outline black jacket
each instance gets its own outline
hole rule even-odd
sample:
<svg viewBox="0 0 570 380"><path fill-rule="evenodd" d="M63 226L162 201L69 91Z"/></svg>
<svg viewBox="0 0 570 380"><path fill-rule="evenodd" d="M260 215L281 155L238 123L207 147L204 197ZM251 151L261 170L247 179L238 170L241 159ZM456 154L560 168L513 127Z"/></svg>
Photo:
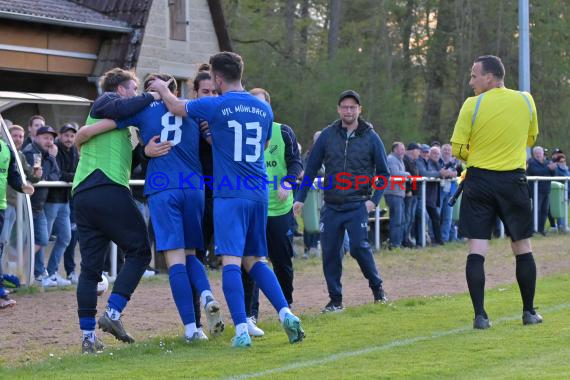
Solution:
<svg viewBox="0 0 570 380"><path fill-rule="evenodd" d="M440 163L432 160L431 159L425 160L420 156L417 160L416 163L419 173L423 177L428 177L439 178L441 177L439 172L441 168ZM426 207L438 207L440 204L440 182L426 182ZM422 186L419 183L418 186Z"/></svg>
<svg viewBox="0 0 570 380"><path fill-rule="evenodd" d="M404 155L403 162L404 162L405 170L412 176L420 176L419 171L417 167L417 160L412 160L408 155ZM416 182L415 184L416 190L413 189L413 183L409 180L406 184L406 192L407 196L411 191L411 195L415 196L419 194L419 188L420 184Z"/></svg>
<svg viewBox="0 0 570 380"><path fill-rule="evenodd" d="M33 142L23 149L24 154L28 163L33 166L34 162L34 153L42 153L42 170L43 172L41 180L48 181L60 181L60 171L55 157L51 156L48 152L42 150L36 143ZM42 211L48 196L49 188L45 187L36 187L34 194L31 197L31 203L33 212L37 212Z"/></svg>
<svg viewBox="0 0 570 380"><path fill-rule="evenodd" d="M314 180L319 169L324 163L325 175L323 185L324 189L324 200L328 205L340 210L356 208L363 201L372 200L375 204L379 203L383 190L376 190L372 196L373 187L370 182L364 184L360 183L357 190L355 183L355 176L366 176L370 179L378 175L388 180L390 176L387 164L384 146L380 138L370 123L360 119L357 129L348 137L339 119L324 129L314 145L307 163L306 171L295 200L303 202L306 198L310 183ZM376 186L382 188L385 180L381 179ZM347 181L350 181L350 188L347 189ZM340 176L341 173L348 173Z"/></svg>
<svg viewBox="0 0 570 380"><path fill-rule="evenodd" d="M550 164L550 161L545 159L543 163L541 163L533 157L527 161L527 170L526 172L528 176L554 176L555 170L548 169L548 164ZM540 193L549 194L551 190L551 181L538 181L538 192ZM534 195L534 183L529 181L529 192L532 198Z"/></svg>
<svg viewBox="0 0 570 380"><path fill-rule="evenodd" d="M58 147L58 153L56 157L57 164L61 171L60 180L66 182L73 182L79 159L79 155L75 146L68 150L61 142L57 141L55 142ZM71 188L50 188L48 195L47 202L54 203L66 203L70 201L71 197Z"/></svg>

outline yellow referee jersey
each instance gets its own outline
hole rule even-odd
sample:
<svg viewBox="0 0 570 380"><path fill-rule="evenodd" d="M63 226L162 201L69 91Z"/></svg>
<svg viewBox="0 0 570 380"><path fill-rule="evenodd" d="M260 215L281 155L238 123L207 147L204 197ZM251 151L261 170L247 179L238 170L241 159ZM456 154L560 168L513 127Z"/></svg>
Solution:
<svg viewBox="0 0 570 380"><path fill-rule="evenodd" d="M494 88L474 97L469 97L463 104L451 139L455 155L466 160L467 166L498 171L505 171L526 168L526 153L527 141L534 143L538 134L538 125L536 107L532 96L526 92L521 92L504 88ZM466 154L467 143L470 148ZM462 152L458 151L462 145Z"/></svg>

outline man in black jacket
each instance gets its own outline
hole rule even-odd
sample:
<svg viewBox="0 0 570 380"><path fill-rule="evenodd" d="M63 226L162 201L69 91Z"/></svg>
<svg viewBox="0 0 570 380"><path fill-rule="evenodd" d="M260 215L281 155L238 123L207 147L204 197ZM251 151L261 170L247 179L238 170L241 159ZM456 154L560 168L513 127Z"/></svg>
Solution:
<svg viewBox="0 0 570 380"><path fill-rule="evenodd" d="M351 90L340 93L337 110L341 118L324 129L314 146L308 161L303 181L296 196L294 207L295 215L299 214L318 169L324 164L325 168L324 191L324 206L321 211L321 242L323 253L323 268L330 299L323 312L343 311L341 278L342 270L342 246L344 234L348 231L350 242L350 253L357 261L372 290L375 302L384 302L386 298L382 286L382 280L377 269L368 238L368 213L374 210L378 204L390 176L387 165L386 153L382 141L371 125L360 117L361 107L359 94ZM377 190L372 194L372 188Z"/></svg>
<svg viewBox="0 0 570 380"><path fill-rule="evenodd" d="M74 273L75 265L73 258L73 252L68 253L67 249L72 239L71 216L70 203L71 197L70 188L50 188L44 209L46 215L49 235L57 234L57 237L50 258L55 257L53 261L56 266L52 268L48 265L48 274L56 279L59 284L68 285L72 283L77 284L77 277ZM60 180L66 182L72 182L75 174L79 157L75 143L75 137L78 129L74 124L68 123L61 127L59 135L55 143L58 149L56 160L61 171ZM67 279L63 279L58 275L57 266L60 262L63 255L64 257L64 264L68 277Z"/></svg>
<svg viewBox="0 0 570 380"><path fill-rule="evenodd" d="M31 203L33 215L35 246L35 260L34 273L36 280L43 287L49 287L58 286L58 279L54 276L49 276L44 263L44 248L48 245L49 234L46 215L44 208L49 192L49 188L45 187L37 189L31 199ZM41 180L52 181L58 181L60 178L60 171L54 153L54 140L58 135L51 126L45 126L38 129L32 143L25 147L23 151L28 163L34 167L42 166L42 175ZM55 262L56 257L51 257L47 267L50 269L56 268L59 261ZM65 285L60 282L59 285Z"/></svg>
<svg viewBox="0 0 570 380"><path fill-rule="evenodd" d="M545 159L544 149L539 146L535 146L532 150L532 157L527 162L527 175L532 176L553 176L557 164ZM545 225L548 214L549 206L549 197L551 189L551 181L538 181L538 200L537 204L532 206L538 208L538 232L545 237ZM534 200L534 185L531 181L529 185L530 198Z"/></svg>
<svg viewBox="0 0 570 380"><path fill-rule="evenodd" d="M405 208L404 216L405 215L404 239L403 244L406 247L414 247L420 242L416 242L416 230L413 228L419 199L417 183L415 187L411 182L406 182L406 190L404 202ZM419 176L419 171L417 167L417 161L419 157L421 149L420 145L416 143L409 143L407 147L406 153L403 159L405 170L412 176Z"/></svg>

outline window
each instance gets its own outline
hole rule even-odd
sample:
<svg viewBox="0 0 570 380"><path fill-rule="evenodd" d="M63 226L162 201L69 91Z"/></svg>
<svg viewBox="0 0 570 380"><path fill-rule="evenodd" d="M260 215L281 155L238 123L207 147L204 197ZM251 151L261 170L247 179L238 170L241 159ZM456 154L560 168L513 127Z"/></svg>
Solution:
<svg viewBox="0 0 570 380"><path fill-rule="evenodd" d="M186 0L168 0L169 11L170 31L170 39L182 41L186 41L186 27L188 23L186 19Z"/></svg>

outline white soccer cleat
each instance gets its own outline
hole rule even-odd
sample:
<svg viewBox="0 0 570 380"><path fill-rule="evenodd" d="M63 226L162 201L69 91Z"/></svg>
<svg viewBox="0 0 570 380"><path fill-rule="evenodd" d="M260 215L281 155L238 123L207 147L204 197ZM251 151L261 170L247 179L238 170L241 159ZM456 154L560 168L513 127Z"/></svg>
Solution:
<svg viewBox="0 0 570 380"><path fill-rule="evenodd" d="M211 336L217 336L221 335L223 331L225 326L221 316L220 305L213 297L207 295L206 299L206 303L204 307L205 313L208 322L208 326Z"/></svg>
<svg viewBox="0 0 570 380"><path fill-rule="evenodd" d="M256 325L256 321L254 317L248 317L247 320L248 330L248 334L253 337L260 337L264 336L264 331L261 329Z"/></svg>

